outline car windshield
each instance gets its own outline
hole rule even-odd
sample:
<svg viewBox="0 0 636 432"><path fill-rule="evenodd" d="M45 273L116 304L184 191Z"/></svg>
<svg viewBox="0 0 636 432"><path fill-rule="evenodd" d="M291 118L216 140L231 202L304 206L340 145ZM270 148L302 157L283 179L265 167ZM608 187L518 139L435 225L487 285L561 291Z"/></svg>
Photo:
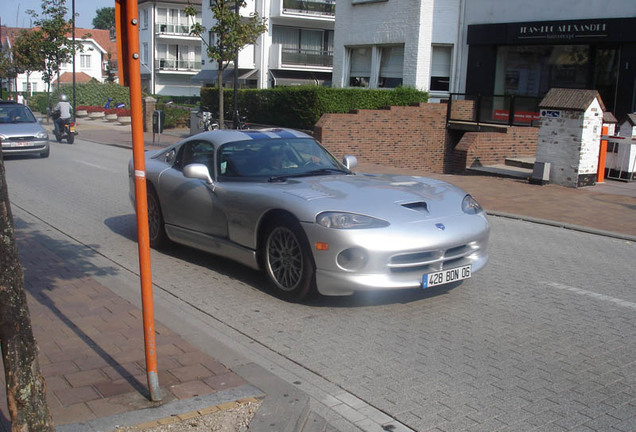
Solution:
<svg viewBox="0 0 636 432"><path fill-rule="evenodd" d="M336 173L350 173L350 171L316 141L309 138L283 138L279 139L272 139L252 140L228 143L220 147L217 160L217 172L225 179L236 179L255 178L268 179L272 181L283 180L290 177L295 177L315 175L326 175Z"/></svg>
<svg viewBox="0 0 636 432"><path fill-rule="evenodd" d="M0 124L9 123L33 123L37 121L31 111L25 106L17 104L12 104L8 105L0 105Z"/></svg>

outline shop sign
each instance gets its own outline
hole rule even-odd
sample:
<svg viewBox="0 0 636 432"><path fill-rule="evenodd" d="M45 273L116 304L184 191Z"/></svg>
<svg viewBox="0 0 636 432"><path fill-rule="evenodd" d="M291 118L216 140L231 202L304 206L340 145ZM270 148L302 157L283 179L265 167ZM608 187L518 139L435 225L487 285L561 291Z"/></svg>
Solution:
<svg viewBox="0 0 636 432"><path fill-rule="evenodd" d="M607 36L607 23L602 21L592 22L587 21L578 23L569 21L571 22L554 23L556 22L542 23L523 23L519 25L518 34L518 39L556 39L569 40L577 38L591 38Z"/></svg>

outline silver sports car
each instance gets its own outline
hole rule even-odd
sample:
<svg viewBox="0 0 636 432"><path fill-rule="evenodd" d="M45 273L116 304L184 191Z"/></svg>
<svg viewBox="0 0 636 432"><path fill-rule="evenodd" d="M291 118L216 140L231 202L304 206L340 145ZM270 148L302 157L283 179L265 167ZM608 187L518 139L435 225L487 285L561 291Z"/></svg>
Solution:
<svg viewBox="0 0 636 432"><path fill-rule="evenodd" d="M444 182L423 177L360 174L352 172L357 163L355 156L346 156L341 163L316 141L304 133L287 129L261 130L216 130L195 135L165 149L146 153L146 173L151 247L158 247L169 240L235 260L254 269L263 269L278 295L289 300L300 300L315 289L323 295L349 295L356 291L432 287L469 278L486 264L489 223L483 210L473 198L457 187ZM134 200L133 161L129 163L130 197Z"/></svg>

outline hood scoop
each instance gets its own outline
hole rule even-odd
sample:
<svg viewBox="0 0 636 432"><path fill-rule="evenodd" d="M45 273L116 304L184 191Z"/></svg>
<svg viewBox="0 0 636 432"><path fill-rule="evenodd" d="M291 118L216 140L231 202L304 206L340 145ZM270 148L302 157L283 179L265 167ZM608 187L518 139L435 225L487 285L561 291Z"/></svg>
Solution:
<svg viewBox="0 0 636 432"><path fill-rule="evenodd" d="M400 204L404 207L413 210L426 213L428 214L429 212L428 206L427 206L426 202L421 201L417 201L417 202L406 203Z"/></svg>

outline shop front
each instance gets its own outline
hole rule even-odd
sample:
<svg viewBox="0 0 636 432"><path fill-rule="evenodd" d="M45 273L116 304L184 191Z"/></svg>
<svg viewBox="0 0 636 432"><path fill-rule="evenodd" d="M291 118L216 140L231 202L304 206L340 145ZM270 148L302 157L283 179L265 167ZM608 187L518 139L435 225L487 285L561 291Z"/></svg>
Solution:
<svg viewBox="0 0 636 432"><path fill-rule="evenodd" d="M636 110L636 31L636 18L592 19L570 21L519 22L514 23L469 25L467 37L469 48L467 69L466 92L470 94L484 94L526 96L542 98L552 88L573 88L598 90L605 105L619 119Z"/></svg>

